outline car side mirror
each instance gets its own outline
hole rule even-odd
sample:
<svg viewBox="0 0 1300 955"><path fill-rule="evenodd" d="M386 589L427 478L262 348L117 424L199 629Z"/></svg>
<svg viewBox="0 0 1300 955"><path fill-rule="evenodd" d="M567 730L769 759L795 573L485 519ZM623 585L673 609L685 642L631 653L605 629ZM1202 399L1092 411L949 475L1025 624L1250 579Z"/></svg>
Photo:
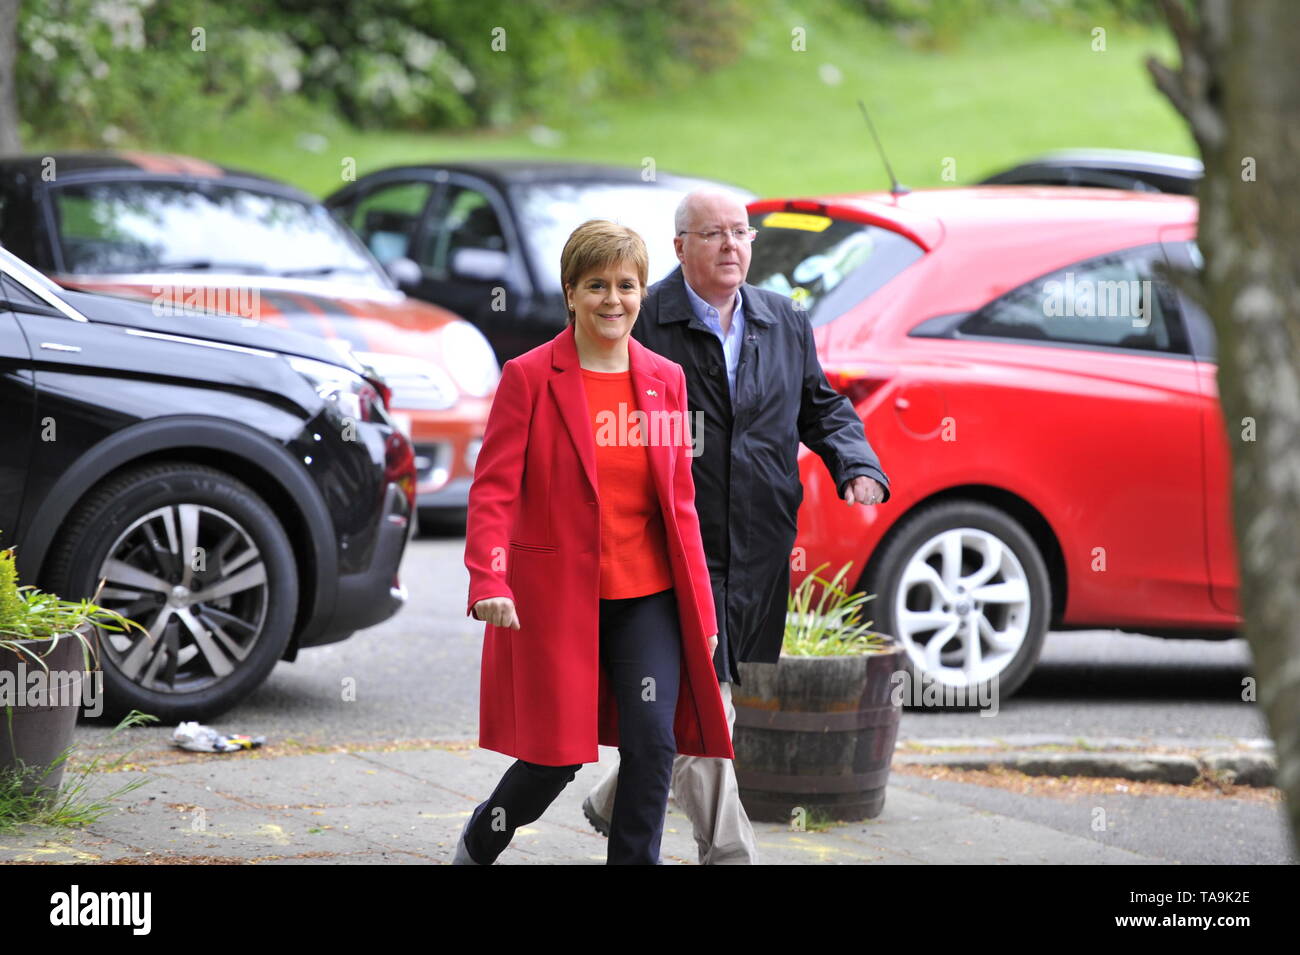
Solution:
<svg viewBox="0 0 1300 955"><path fill-rule="evenodd" d="M403 256L399 256L387 262L384 266L389 275L398 286L404 288L418 285L422 278L422 272L419 266L410 258Z"/></svg>
<svg viewBox="0 0 1300 955"><path fill-rule="evenodd" d="M497 250L474 248L461 248L454 253L451 260L451 270L454 277L478 281L491 282L503 280L507 274L509 263L508 253Z"/></svg>

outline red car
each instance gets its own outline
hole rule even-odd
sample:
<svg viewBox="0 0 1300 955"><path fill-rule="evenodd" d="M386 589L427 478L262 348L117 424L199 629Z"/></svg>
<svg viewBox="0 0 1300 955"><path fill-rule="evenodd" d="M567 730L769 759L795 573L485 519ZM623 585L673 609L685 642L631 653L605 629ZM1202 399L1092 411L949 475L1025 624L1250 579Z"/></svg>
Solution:
<svg viewBox="0 0 1300 955"><path fill-rule="evenodd" d="M748 281L789 295L808 309L827 376L854 404L893 484L885 505L849 508L839 500L820 460L803 448L800 465L805 490L793 567L797 578L826 561L834 569L851 560L875 628L902 640L912 668L968 693L1011 695L1032 672L1048 629L1116 628L1163 636L1232 637L1240 624L1226 433L1217 397L1213 328L1208 317L1173 285L1166 270L1199 268L1194 198L1103 189L991 186L754 202L748 207L758 231Z"/></svg>

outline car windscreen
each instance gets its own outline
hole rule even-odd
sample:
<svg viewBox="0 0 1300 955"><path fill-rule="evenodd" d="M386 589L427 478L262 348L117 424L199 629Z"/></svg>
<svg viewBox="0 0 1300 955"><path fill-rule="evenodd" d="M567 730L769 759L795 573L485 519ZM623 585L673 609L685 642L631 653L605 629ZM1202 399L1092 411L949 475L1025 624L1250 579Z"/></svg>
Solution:
<svg viewBox="0 0 1300 955"><path fill-rule="evenodd" d="M208 270L338 279L387 289L389 283L357 243L320 204L305 203L294 198L227 185L162 181L100 181L62 185L52 191L64 273L99 274Z"/></svg>
<svg viewBox="0 0 1300 955"><path fill-rule="evenodd" d="M514 185L511 189L521 228L532 257L535 272L551 291L560 291L560 259L565 242L576 227L591 218L608 219L635 230L646 243L649 260L648 278L652 285L679 265L673 248L674 216L678 203L694 185L678 188L659 183L610 183L570 181L554 181Z"/></svg>
<svg viewBox="0 0 1300 955"><path fill-rule="evenodd" d="M924 254L922 248L906 237L883 227L820 215L792 212L770 212L751 215L751 224L759 231L753 244L748 283L787 296L808 312L813 327L832 321L876 291Z"/></svg>

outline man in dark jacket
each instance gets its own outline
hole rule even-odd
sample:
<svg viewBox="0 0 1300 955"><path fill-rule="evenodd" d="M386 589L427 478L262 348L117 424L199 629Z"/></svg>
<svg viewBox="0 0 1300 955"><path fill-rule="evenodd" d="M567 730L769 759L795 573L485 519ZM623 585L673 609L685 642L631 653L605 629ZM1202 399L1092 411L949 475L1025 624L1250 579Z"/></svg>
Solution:
<svg viewBox="0 0 1300 955"><path fill-rule="evenodd" d="M739 683L737 661L777 663L783 638L797 511L804 495L796 460L801 441L821 457L846 503L876 504L889 500L889 484L852 404L829 386L818 358L808 317L786 297L745 284L754 234L744 205L725 193L701 190L687 196L677 210L674 244L681 267L649 290L632 333L641 343L684 367L698 455L692 463L697 509L715 600L720 638L714 659L730 726L735 726L730 683ZM754 834L739 800L732 761L681 756L675 759L672 786L674 798L693 823L701 864L755 863ZM597 830L607 830L618 774L615 766L584 802L584 811Z"/></svg>

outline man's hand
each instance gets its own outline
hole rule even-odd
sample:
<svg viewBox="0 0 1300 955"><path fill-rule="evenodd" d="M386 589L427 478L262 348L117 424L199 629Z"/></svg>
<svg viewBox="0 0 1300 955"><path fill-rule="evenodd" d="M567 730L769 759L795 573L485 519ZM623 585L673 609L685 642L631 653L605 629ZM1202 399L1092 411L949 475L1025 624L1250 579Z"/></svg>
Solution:
<svg viewBox="0 0 1300 955"><path fill-rule="evenodd" d="M708 638L709 642L709 650L711 657L714 653L718 643L718 638L716 633Z"/></svg>
<svg viewBox="0 0 1300 955"><path fill-rule="evenodd" d="M472 608L476 618L498 627L508 627L519 631L520 625L513 602L509 597L496 597L477 601Z"/></svg>
<svg viewBox="0 0 1300 955"><path fill-rule="evenodd" d="M870 505L879 503L883 500L885 495L884 488L877 481L864 475L856 477L850 481L845 491L844 500L849 504L859 503Z"/></svg>

